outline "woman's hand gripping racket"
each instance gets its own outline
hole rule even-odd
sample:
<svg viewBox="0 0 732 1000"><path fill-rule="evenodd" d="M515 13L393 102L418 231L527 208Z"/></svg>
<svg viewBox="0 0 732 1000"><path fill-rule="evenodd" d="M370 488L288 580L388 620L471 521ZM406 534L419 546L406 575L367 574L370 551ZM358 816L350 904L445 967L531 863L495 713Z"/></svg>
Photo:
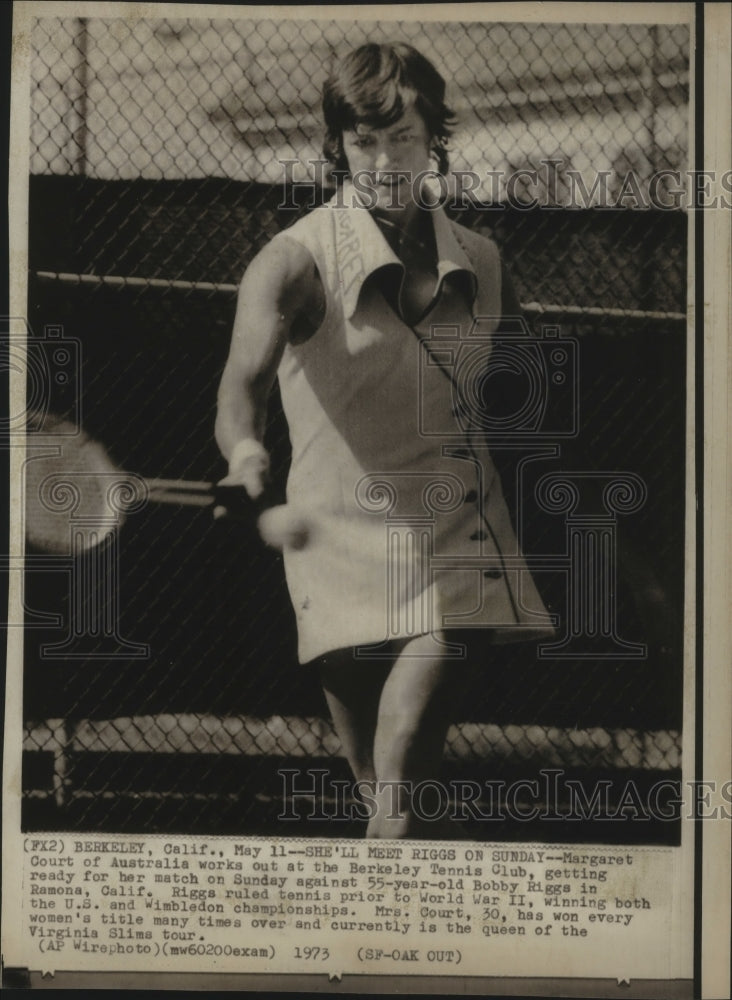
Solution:
<svg viewBox="0 0 732 1000"><path fill-rule="evenodd" d="M272 490L269 475L269 455L261 443L250 438L238 442L233 449L229 462L229 474L215 486L216 504L213 512L214 518L220 518L249 505L258 515L257 524L260 535L267 544L279 550L287 547L298 550L305 547L309 539L310 529L306 518L287 504L279 503Z"/></svg>
<svg viewBox="0 0 732 1000"><path fill-rule="evenodd" d="M28 449L25 467L25 535L28 542L39 551L54 554L68 554L71 545L76 553L93 548L122 525L126 513L139 509L147 502L212 508L215 518L226 516L256 522L262 539L273 548L304 548L311 533L307 519L286 504L279 504L263 475L260 489L248 475L242 480L240 470L234 469L219 483L144 477L118 469L101 444L67 422L52 415L31 415L28 424Z"/></svg>

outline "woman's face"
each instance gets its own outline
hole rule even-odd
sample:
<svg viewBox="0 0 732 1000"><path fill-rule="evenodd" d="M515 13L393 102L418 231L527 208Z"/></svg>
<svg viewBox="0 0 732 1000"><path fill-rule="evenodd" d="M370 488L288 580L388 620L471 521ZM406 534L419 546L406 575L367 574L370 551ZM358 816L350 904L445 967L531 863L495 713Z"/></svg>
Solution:
<svg viewBox="0 0 732 1000"><path fill-rule="evenodd" d="M404 212L414 205L415 195L419 195L419 180L415 186L413 180L425 171L435 169L430 160L431 137L419 112L412 106L392 125L382 128L360 124L353 130L343 131L343 147L354 186L365 194L365 202L369 208L390 212Z"/></svg>

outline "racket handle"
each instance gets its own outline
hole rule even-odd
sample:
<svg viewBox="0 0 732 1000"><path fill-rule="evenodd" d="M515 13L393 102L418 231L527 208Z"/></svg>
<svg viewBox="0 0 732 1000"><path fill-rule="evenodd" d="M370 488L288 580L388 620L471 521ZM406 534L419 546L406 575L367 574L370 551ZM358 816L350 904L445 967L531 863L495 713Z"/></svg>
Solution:
<svg viewBox="0 0 732 1000"><path fill-rule="evenodd" d="M195 481L160 479L146 479L147 498L150 502L205 507L213 506L217 516L232 515L242 517L256 518L264 510L284 502L271 490L266 490L256 501L250 497L244 486Z"/></svg>
<svg viewBox="0 0 732 1000"><path fill-rule="evenodd" d="M213 484L205 482L199 482L180 480L158 479L144 479L144 497L148 502L155 503L205 507L211 505L214 501Z"/></svg>
<svg viewBox="0 0 732 1000"><path fill-rule="evenodd" d="M311 537L311 525L308 519L288 508L283 498L278 497L271 487L265 490L256 500L252 499L242 485L217 484L180 480L145 480L150 501L166 503L212 507L214 519L233 518L256 525L260 536L266 544L280 551L284 548L301 549L308 545Z"/></svg>

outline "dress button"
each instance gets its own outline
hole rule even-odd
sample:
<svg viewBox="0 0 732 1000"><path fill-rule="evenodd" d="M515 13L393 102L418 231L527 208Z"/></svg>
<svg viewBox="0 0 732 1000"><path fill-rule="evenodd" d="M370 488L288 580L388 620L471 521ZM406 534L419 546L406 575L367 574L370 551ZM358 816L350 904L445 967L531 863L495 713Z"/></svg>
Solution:
<svg viewBox="0 0 732 1000"><path fill-rule="evenodd" d="M473 489L469 489L465 495L464 502L469 503L473 503L477 501L478 497L477 491Z"/></svg>
<svg viewBox="0 0 732 1000"><path fill-rule="evenodd" d="M488 570L483 573L484 577L488 579L499 579L503 576L501 570L497 569Z"/></svg>
<svg viewBox="0 0 732 1000"><path fill-rule="evenodd" d="M484 530L480 529L471 534L470 539L474 541L483 541L487 538L487 534Z"/></svg>

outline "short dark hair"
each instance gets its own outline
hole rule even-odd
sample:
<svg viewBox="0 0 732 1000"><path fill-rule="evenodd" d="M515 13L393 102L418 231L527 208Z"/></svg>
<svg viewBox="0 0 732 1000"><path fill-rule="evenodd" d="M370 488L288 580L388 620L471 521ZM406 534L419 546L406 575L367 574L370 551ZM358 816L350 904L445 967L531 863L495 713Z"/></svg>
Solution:
<svg viewBox="0 0 732 1000"><path fill-rule="evenodd" d="M423 119L433 141L432 151L437 158L439 171L444 174L448 171L447 143L451 132L449 126L454 120L454 114L445 103L445 81L429 60L407 43L378 44L369 42L341 58L334 66L323 90L323 111L326 129L323 151L326 158L339 173L348 174L348 164L343 149L342 131L353 129L360 123L379 128L387 127L399 119L412 102Z"/></svg>

